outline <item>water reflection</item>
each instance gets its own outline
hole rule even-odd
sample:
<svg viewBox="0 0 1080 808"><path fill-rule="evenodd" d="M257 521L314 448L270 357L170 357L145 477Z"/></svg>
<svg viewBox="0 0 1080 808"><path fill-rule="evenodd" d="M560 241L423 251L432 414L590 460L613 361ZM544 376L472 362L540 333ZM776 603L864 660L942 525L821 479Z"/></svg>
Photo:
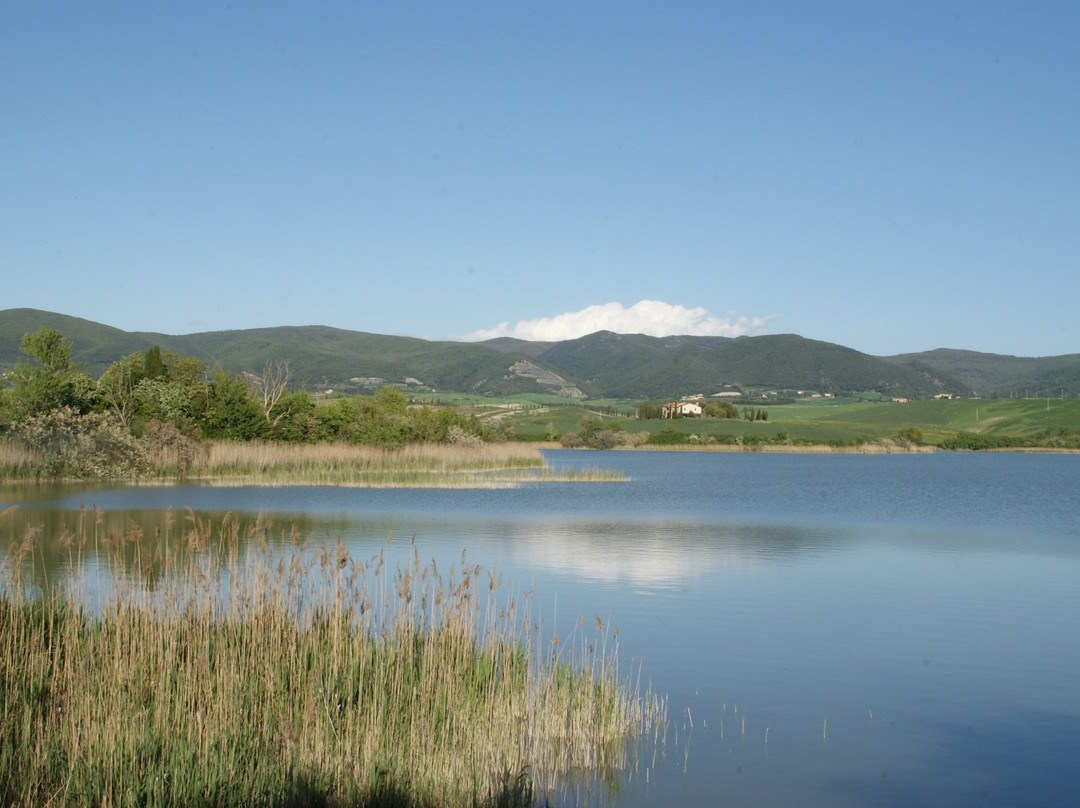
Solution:
<svg viewBox="0 0 1080 808"><path fill-rule="evenodd" d="M4 568L17 571L23 583L39 587L58 586L75 575L84 576L88 569L110 569L135 578L150 589L155 586L167 561L179 561L198 552L211 563L221 567L229 557L243 556L256 540L281 546L308 544L330 538L333 524L320 523L318 528L302 515L286 523L244 513L149 510L104 511L98 508L80 508L75 511L9 507L0 512L0 544L6 551Z"/></svg>
<svg viewBox="0 0 1080 808"><path fill-rule="evenodd" d="M140 524L144 543L182 548L187 510L219 527L228 517L259 526L274 541L343 542L358 559L384 550L389 561L415 551L443 566L469 559L502 570L521 588L536 584L545 611L557 600L559 624L599 615L619 627L621 651L670 699L673 728L667 760L619 796L619 804L788 804L1055 805L1080 792L1080 773L1066 763L1080 756L1080 694L1072 683L1080 663L1080 530L1080 457L1031 456L803 457L555 453L557 463L584 463L625 472L632 482L608 485L556 485L497 491L367 491L332 489L216 489L198 486L101 490L50 488L0 493L0 500L21 505L0 518L0 541L10 546L35 529L42 576L63 575L64 553L55 538L80 526L120 538ZM135 541L125 543L125 563L133 565ZM171 507L175 524L166 531L162 519ZM828 719L828 744L822 747L823 720Z"/></svg>
<svg viewBox="0 0 1080 808"><path fill-rule="evenodd" d="M517 546L517 561L532 568L544 569L590 582L622 583L642 587L683 587L689 582L709 577L722 569L748 566L792 552L824 552L841 541L835 532L779 526L741 525L706 525L664 520L646 521L567 519L507 525L507 535Z"/></svg>
<svg viewBox="0 0 1080 808"><path fill-rule="evenodd" d="M10 507L0 521L0 545L14 553L28 543L44 577L60 575L74 553L117 555L133 564L139 551L152 546L158 554L183 550L194 531L213 536L231 524L237 525L240 551L257 536L283 544L341 542L361 552L389 543L392 548L412 542L434 557L454 555L467 547L472 557L592 581L643 587L674 587L715 574L718 570L749 566L792 555L834 552L853 541L856 533L846 529L750 524L708 524L668 519L645 520L536 517L514 518L452 514L421 515L289 512L212 511L139 509L111 510L84 506L74 510L43 508L37 502L34 507Z"/></svg>

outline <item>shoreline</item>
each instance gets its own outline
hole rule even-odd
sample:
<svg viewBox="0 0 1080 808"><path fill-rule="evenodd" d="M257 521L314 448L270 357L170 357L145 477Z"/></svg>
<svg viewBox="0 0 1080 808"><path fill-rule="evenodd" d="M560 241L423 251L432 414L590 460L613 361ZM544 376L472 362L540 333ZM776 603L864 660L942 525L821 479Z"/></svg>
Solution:
<svg viewBox="0 0 1080 808"><path fill-rule="evenodd" d="M798 445L783 445L767 444L743 446L725 444L697 445L690 444L676 445L644 445L631 447L618 446L606 451L625 452L691 452L781 454L918 454L951 453L962 454L997 453L1080 454L1080 449L1045 447L999 447L983 449L947 449L936 446L904 446L897 444L888 445L869 443L860 446L830 446L826 444ZM584 447L569 449L556 442L544 442L534 443L540 450L562 450L588 452L597 450Z"/></svg>
<svg viewBox="0 0 1080 808"><path fill-rule="evenodd" d="M746 446L723 444L642 445L633 447L618 446L608 451L625 452L677 452L800 454L925 454L951 450L945 450L932 446L910 446L873 444L869 443L861 446L849 446L837 447L824 444L802 445L787 445L765 444ZM567 449L556 442L540 442L535 445L544 450L560 450L589 452L598 450L586 448Z"/></svg>
<svg viewBox="0 0 1080 808"><path fill-rule="evenodd" d="M377 472L367 479L361 474L350 478L320 479L317 474L305 479L305 474L262 475L250 472L196 475L185 477L72 477L0 476L0 485L96 484L107 483L129 486L163 487L188 484L212 487L280 487L319 486L366 489L430 489L463 490L513 488L525 483L540 482L569 482L590 483L621 482L626 480L618 471L595 469L574 473L554 473L546 467L526 468L508 468L495 470L480 470ZM907 446L891 443L868 443L860 446L798 445L765 444L748 446L723 444L618 446L606 451L626 452L716 453L733 454L878 455L905 455L946 453L1045 454L1080 455L1080 449L1044 447L999 447L983 449L946 449L936 446ZM569 449L554 441L521 443L536 451L557 450L581 452L600 451L583 447Z"/></svg>

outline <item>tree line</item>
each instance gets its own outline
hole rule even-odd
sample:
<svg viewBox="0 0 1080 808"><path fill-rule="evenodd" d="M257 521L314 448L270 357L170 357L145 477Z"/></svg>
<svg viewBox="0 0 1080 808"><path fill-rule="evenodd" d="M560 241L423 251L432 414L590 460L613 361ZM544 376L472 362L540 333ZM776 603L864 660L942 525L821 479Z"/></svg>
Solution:
<svg viewBox="0 0 1080 808"><path fill-rule="evenodd" d="M24 357L4 373L0 396L0 436L54 456L60 447L84 445L124 466L125 445L135 454L140 444L196 442L209 439L305 442L341 441L391 447L420 442L474 443L499 439L501 435L486 428L475 415L466 415L450 407L411 406L406 395L388 385L371 396L355 396L322 402L304 389L294 389L287 362L267 362L260 373L229 374L194 357L161 351L158 346L118 359L95 380L72 360L72 343L54 328L45 327L23 336L19 347Z"/></svg>
<svg viewBox="0 0 1080 808"><path fill-rule="evenodd" d="M740 417L740 410L729 401L710 401L701 405L703 417L721 419L735 419ZM637 407L637 419L644 420L661 419L665 417L664 410L666 405L649 402L644 402ZM741 409L741 417L746 420L768 420L767 410L763 408L758 409L747 407ZM677 418L686 417L676 410L672 417Z"/></svg>

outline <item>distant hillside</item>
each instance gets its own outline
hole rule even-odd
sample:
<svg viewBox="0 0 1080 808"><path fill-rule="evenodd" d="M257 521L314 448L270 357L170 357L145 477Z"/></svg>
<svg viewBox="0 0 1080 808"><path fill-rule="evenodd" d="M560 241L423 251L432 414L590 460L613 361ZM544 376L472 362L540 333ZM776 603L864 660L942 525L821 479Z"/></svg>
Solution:
<svg viewBox="0 0 1080 808"><path fill-rule="evenodd" d="M73 342L73 359L95 378L117 358L158 345L162 350L197 357L211 367L218 366L229 372L261 372L266 361L288 360L294 379L309 389L369 389L382 383L401 384L410 378L426 388L496 395L553 390L551 385L540 385L532 375L512 373L510 367L520 361L536 361L524 353L504 353L476 344L428 341L414 338L372 334L318 326L290 327L208 332L177 336L154 333L130 333L74 317L26 309L0 311L0 367L8 368L23 357L19 349L22 335L50 325Z"/></svg>
<svg viewBox="0 0 1080 808"><path fill-rule="evenodd" d="M1051 357L1021 357L951 349L938 349L922 353L898 355L889 359L906 364L917 363L938 372L952 376L981 396L1053 397L1065 394L1073 396L1080 394L1080 354L1063 355Z"/></svg>
<svg viewBox="0 0 1080 808"><path fill-rule="evenodd" d="M965 386L949 376L863 354L848 348L792 335L777 335L737 338L680 336L661 338L600 332L574 340L557 343L537 357L580 380L584 389L609 397L655 397L696 392L711 393L726 385L761 388L836 391L878 391L889 395L924 396L944 392L965 393Z"/></svg>
<svg viewBox="0 0 1080 808"><path fill-rule="evenodd" d="M73 343L73 359L85 368L95 378L116 359L137 351L143 351L154 342L147 343L142 335L125 331L83 319L55 313L29 309L8 309L0 312L0 368L7 369L25 357L20 351L20 343L23 335L47 326L57 330Z"/></svg>
<svg viewBox="0 0 1080 808"><path fill-rule="evenodd" d="M550 342L528 341L514 338L505 337L492 339L479 343L483 345L505 353L523 353L535 358L558 343Z"/></svg>
<svg viewBox="0 0 1080 808"><path fill-rule="evenodd" d="M179 336L150 333L133 333L74 317L29 309L0 310L0 369L7 369L22 358L19 348L21 337L45 325L56 329L73 342L73 358L95 377L118 358L159 344L162 350L195 357L230 372L261 371L266 361L288 360L295 380L310 389L369 391L381 383L417 384L428 389L502 395L525 392L545 392L563 395L639 399L715 392L725 387L830 391L876 391L892 396L925 397L940 393L981 394L1080 395L1080 355L1030 359L950 350L876 358L839 345L788 335L731 338L686 336L656 337L599 332L563 342L528 342L505 338L482 343L440 342L314 326L206 332Z"/></svg>

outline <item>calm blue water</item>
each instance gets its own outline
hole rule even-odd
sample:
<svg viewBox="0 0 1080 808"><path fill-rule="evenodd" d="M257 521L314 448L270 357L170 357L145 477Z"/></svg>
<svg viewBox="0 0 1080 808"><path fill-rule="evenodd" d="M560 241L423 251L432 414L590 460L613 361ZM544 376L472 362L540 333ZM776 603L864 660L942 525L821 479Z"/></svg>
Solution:
<svg viewBox="0 0 1080 808"><path fill-rule="evenodd" d="M622 662L669 696L670 729L661 759L631 777L617 800L619 805L1036 806L1075 805L1080 795L1080 455L961 454L837 456L556 451L547 455L552 465L623 470L629 483L537 485L514 490L462 491L175 487L102 490L36 489L22 509L57 512L95 505L106 510L183 509L260 513L284 525L301 518L316 540L344 540L356 553L411 551L410 542L442 564L468 558L503 571L517 589L537 584L536 606L561 634L596 615L618 627Z"/></svg>

